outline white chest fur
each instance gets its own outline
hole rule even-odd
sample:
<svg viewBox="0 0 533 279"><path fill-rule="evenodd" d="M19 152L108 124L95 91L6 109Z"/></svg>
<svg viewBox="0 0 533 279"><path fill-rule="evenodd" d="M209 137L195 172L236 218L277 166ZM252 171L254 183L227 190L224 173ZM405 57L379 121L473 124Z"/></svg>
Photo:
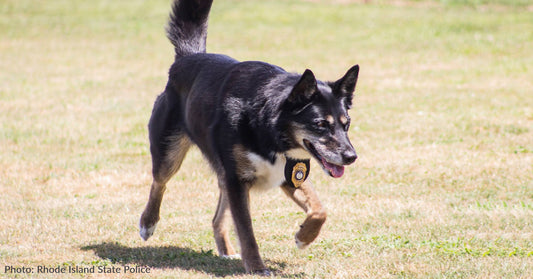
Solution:
<svg viewBox="0 0 533 279"><path fill-rule="evenodd" d="M284 171L286 160L285 156L282 154L277 154L274 164L269 161L264 159L260 156L254 153L249 153L248 157L254 169L255 182L253 188L257 190L267 190L271 189L275 187L279 187L285 180Z"/></svg>
<svg viewBox="0 0 533 279"><path fill-rule="evenodd" d="M273 188L278 187L285 181L284 171L286 163L286 159L285 154L277 154L274 164L258 155L254 153L248 153L247 156L251 163L255 172L254 171L255 182L253 188L257 190L268 190ZM309 159L309 154L305 150L301 149L295 149L287 151L287 155L293 158Z"/></svg>

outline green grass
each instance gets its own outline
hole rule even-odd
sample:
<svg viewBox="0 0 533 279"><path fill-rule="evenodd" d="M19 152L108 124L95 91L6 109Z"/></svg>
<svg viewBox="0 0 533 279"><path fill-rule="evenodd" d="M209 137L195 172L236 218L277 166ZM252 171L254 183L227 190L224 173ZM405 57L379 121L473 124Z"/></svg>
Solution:
<svg viewBox="0 0 533 279"><path fill-rule="evenodd" d="M358 161L347 169L344 178L334 180L325 176L314 162L311 178L330 214L320 237L305 251L296 250L292 236L306 216L278 190L254 196L252 208L256 235L265 263L281 278L533 278L533 52L533 2L524 0L404 1L308 1L234 1L215 1L211 17L207 50L227 54L241 60L264 60L298 72L310 67L321 80L338 79L352 64L360 63L361 69L352 116L350 136L359 154ZM137 232L138 219L147 199L151 177L146 126L155 97L163 88L174 53L163 32L171 1L48 1L4 0L0 6L0 210L0 277L13 277L4 273L4 266L61 266L98 267L149 266L152 276L188 278L223 277L247 277L239 261L218 259L210 225L217 197L216 180L197 149L190 152L180 172L171 182L163 203L161 221L154 237L143 243ZM50 274L35 274L31 277L50 277ZM85 277L77 273L64 277ZM128 274L136 278L144 274Z"/></svg>

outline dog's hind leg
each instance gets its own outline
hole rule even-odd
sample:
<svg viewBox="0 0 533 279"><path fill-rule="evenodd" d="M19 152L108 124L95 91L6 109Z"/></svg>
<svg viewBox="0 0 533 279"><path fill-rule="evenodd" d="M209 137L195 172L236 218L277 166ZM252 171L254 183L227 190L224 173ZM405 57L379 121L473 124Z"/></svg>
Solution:
<svg viewBox="0 0 533 279"><path fill-rule="evenodd" d="M187 152L191 145L190 139L183 133L177 133L169 137L164 141L159 141L153 142L151 137L152 150L153 176L153 182L151 188L148 202L140 220L140 236L146 241L153 233L159 220L160 205L166 188L166 184L171 177L177 172L180 167Z"/></svg>
<svg viewBox="0 0 533 279"><path fill-rule="evenodd" d="M302 208L306 212L307 216L304 222L300 227L300 229L295 236L296 245L301 249L306 248L309 244L315 240L319 233L322 226L326 219L327 215L320 202L316 193L309 182L305 181L299 188L290 187L286 182L282 184L282 190Z"/></svg>
<svg viewBox="0 0 533 279"><path fill-rule="evenodd" d="M219 256L226 258L240 258L240 255L236 253L231 243L229 235L229 226L231 223L231 219L229 207L229 203L228 198L226 192L226 187L221 183L225 183L219 178L219 184L220 194L218 203L215 215L212 222L215 240L218 250Z"/></svg>
<svg viewBox="0 0 533 279"><path fill-rule="evenodd" d="M180 100L175 92L172 91L168 90L158 96L155 102L148 127L149 129L150 148L152 159L152 169L153 181L150 192L149 199L144 211L141 216L140 223L140 235L146 241L153 233L159 220L159 214L161 202L166 188L166 184L173 175L178 171L185 156L192 143L184 130L180 110Z"/></svg>

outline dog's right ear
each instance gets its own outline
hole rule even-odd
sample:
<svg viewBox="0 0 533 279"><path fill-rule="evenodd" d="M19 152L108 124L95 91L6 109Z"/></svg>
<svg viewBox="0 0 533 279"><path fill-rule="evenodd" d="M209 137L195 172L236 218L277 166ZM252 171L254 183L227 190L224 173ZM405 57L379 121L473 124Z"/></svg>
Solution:
<svg viewBox="0 0 533 279"><path fill-rule="evenodd" d="M314 95L318 93L317 81L312 71L307 68L299 80L293 88L287 100L290 103L294 105L305 105L309 103Z"/></svg>

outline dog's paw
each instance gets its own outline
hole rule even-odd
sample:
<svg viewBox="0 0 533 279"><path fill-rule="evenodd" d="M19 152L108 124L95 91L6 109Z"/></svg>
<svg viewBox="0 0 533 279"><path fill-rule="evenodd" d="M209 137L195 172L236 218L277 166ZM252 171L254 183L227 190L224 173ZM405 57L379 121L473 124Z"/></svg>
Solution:
<svg viewBox="0 0 533 279"><path fill-rule="evenodd" d="M241 255L239 254L234 254L232 255L222 255L220 256L224 259L235 259L239 260L242 259Z"/></svg>
<svg viewBox="0 0 533 279"><path fill-rule="evenodd" d="M253 275L257 275L265 277L271 277L273 275L271 271L268 269L264 269L260 270L257 270L252 272Z"/></svg>
<svg viewBox="0 0 533 279"><path fill-rule="evenodd" d="M305 243L300 240L299 240L297 236L295 236L295 240L296 246L300 249L304 249L308 247L310 243Z"/></svg>
<svg viewBox="0 0 533 279"><path fill-rule="evenodd" d="M140 226L140 235L142 239L146 241L147 240L152 236L156 228L157 224L157 223L152 226L147 228L143 226Z"/></svg>

